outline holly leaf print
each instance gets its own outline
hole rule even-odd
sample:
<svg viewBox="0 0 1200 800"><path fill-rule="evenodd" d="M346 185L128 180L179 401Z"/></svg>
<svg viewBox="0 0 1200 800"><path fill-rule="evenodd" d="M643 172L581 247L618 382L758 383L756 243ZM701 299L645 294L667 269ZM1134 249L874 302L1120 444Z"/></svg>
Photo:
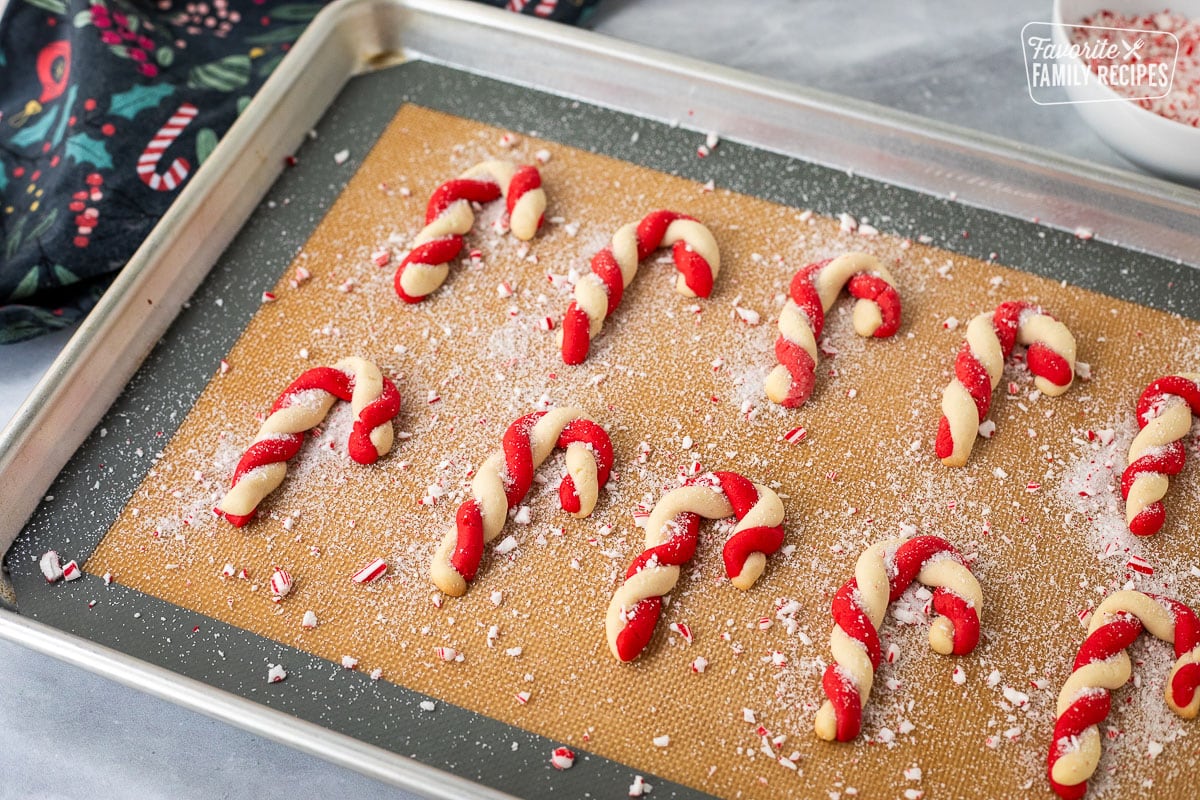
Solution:
<svg viewBox="0 0 1200 800"><path fill-rule="evenodd" d="M24 237L29 240L38 240L51 229L57 218L59 211L57 208L53 209L34 226L35 227Z"/></svg>
<svg viewBox="0 0 1200 800"><path fill-rule="evenodd" d="M26 125L10 139L11 144L20 147L39 145L47 140L49 131L58 117L60 109L56 106L44 110L33 122Z"/></svg>
<svg viewBox="0 0 1200 800"><path fill-rule="evenodd" d="M189 73L187 87L194 89L209 89L225 93L231 92L244 86L249 82L251 71L250 57L246 55L232 55L216 61L194 67Z"/></svg>
<svg viewBox="0 0 1200 800"><path fill-rule="evenodd" d="M62 0L24 0L28 4L58 15L63 15L66 11L66 3Z"/></svg>
<svg viewBox="0 0 1200 800"><path fill-rule="evenodd" d="M136 115L143 110L157 107L164 98L168 97L174 93L174 86L167 83L160 83L152 85L136 85L126 91L113 95L110 105L109 113L132 121Z"/></svg>
<svg viewBox="0 0 1200 800"><path fill-rule="evenodd" d="M73 18L73 25L77 28L83 28L93 23L93 15L91 9L87 9L77 13Z"/></svg>
<svg viewBox="0 0 1200 800"><path fill-rule="evenodd" d="M74 160L80 164L91 164L97 169L110 169L114 166L105 144L102 140L96 139L85 133L78 133L68 138L66 142L65 156Z"/></svg>
<svg viewBox="0 0 1200 800"><path fill-rule="evenodd" d="M50 138L51 147L57 147L62 140L66 130L70 122L69 110L74 107L78 89L78 85L71 85L61 107L66 110L62 114L58 124Z"/></svg>
<svg viewBox="0 0 1200 800"><path fill-rule="evenodd" d="M57 263L53 267L53 273L60 286L68 286L78 282L79 278L71 270Z"/></svg>
<svg viewBox="0 0 1200 800"><path fill-rule="evenodd" d="M198 162L202 164L211 154L217 145L218 141L217 135L213 129L209 128L203 128L197 133L196 144L197 158Z"/></svg>
<svg viewBox="0 0 1200 800"><path fill-rule="evenodd" d="M26 274L13 290L10 298L16 300L29 297L36 292L39 284L39 271L37 266L33 266Z"/></svg>
<svg viewBox="0 0 1200 800"><path fill-rule="evenodd" d="M280 6L275 9L271 12L271 17L275 19L280 19L290 21L309 21L323 8L323 4L319 3L313 3L311 4L292 4Z"/></svg>

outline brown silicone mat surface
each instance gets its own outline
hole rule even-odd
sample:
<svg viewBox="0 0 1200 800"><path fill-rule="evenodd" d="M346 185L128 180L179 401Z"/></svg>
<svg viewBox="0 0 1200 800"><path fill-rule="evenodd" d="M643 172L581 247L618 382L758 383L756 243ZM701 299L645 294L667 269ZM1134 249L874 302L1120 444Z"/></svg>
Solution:
<svg viewBox="0 0 1200 800"><path fill-rule="evenodd" d="M1077 614L1126 581L1195 605L1200 596L1189 517L1197 497L1195 459L1172 484L1165 530L1150 542L1123 535L1114 483L1134 429L1133 401L1154 376L1200 365L1200 324L923 244L842 231L837 221L528 136L509 151L498 144L503 131L408 104L400 111L235 346L85 568L137 590L337 662L350 654L364 670L496 719L710 793L730 797L896 796L911 788L931 796L1048 796L1043 768L1056 695L1084 634ZM973 655L949 660L927 650L921 598L908 594L882 631L899 656L880 670L859 743L826 745L811 733L829 632L828 602L865 544L913 531L943 535L971 557L984 589L983 642ZM744 595L720 579L721 528L710 523L646 654L631 666L615 662L604 643L604 610L625 566L642 548L633 508L662 494L693 461L771 484L786 498L788 553L774 556L760 582ZM468 472L495 449L508 422L545 404L582 407L613 435L617 473L590 519L573 521L552 502L563 460L551 456L529 498L531 524L507 526L519 545L505 556L488 556L468 596L437 605L427 575L431 551L452 521ZM403 397L394 452L371 468L352 465L343 451L350 411L340 403L249 526L236 531L209 513L276 394L304 369L354 355L369 358L395 379ZM940 395L970 317L1011 298L1037 301L1072 329L1091 374L1059 399L1038 398L1023 366L1010 366L994 400L995 437L978 443L968 468L949 471L932 454ZM649 258L582 367L564 366L542 318L560 319L570 297L546 278L580 270L618 227L658 207L687 212L711 227L722 251L722 270L710 300L690 300L673 293L673 266ZM529 162L542 149L551 157L541 169L549 199L548 224L527 247L490 229L498 205L484 209L466 247L482 250L482 264L456 263L445 285L422 304L406 307L391 290L393 267L418 229L433 187L487 157ZM774 321L796 268L853 249L875 253L891 268L904 302L904 323L894 340L861 340L851 331L846 298L831 311L815 395L802 410L785 411L767 403L760 386L773 364ZM1171 717L1160 699L1170 648L1159 643L1134 647L1140 688L1121 689L1093 796L1183 796L1197 757L1185 724ZM266 582L275 564L291 570L297 585L283 603L272 604ZM349 576L377 556L390 564L387 580L356 587ZM1147 558L1156 571L1148 577L1125 566L1131 553ZM666 627L684 621L695 634L690 646ZM226 563L249 572L249 580L222 578ZM461 652L458 664L438 660L438 645ZM393 262L381 270L371 256L390 246ZM313 275L296 289L288 284L300 265ZM781 438L798 425L809 433L798 445ZM307 609L321 620L315 631L299 626ZM703 675L688 666L700 655L709 662ZM643 441L651 448L645 464L635 460Z"/></svg>

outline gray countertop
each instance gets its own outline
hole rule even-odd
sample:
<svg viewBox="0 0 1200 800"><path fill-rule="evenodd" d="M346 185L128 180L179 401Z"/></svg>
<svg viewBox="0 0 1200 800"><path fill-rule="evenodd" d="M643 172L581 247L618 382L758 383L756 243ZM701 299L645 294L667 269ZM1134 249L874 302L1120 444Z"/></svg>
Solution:
<svg viewBox="0 0 1200 800"><path fill-rule="evenodd" d="M901 3L867 0L852 5L838 0L605 0L588 25L601 33L741 69L867 100L1103 164L1133 169L1087 129L1070 106L1037 106L1029 99L1019 37L1023 24L1050 19L1050 0ZM142 798L307 797L409 797L403 793L346 770L0 640L0 798L138 797ZM68 331L0 350L0 423L6 423L72 333Z"/></svg>

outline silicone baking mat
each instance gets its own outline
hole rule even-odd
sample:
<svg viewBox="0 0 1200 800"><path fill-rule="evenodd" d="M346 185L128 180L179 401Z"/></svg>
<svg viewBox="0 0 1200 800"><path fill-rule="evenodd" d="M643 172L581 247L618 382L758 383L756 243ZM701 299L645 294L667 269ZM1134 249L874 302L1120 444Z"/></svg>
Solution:
<svg viewBox="0 0 1200 800"><path fill-rule="evenodd" d="M1191 467L1174 483L1167 530L1148 544L1123 536L1110 483L1133 429L1132 400L1151 377L1194 365L1200 346L1197 324L1145 307L1197 308L1198 283L1193 269L725 142L698 158L705 136L417 62L355 80L89 443L66 470L9 558L23 612L300 716L509 791L623 794L636 774L648 775L657 795L924 791L969 797L981 780L1008 793L1040 788L1055 695L1083 634L1076 614L1099 602L1098 588L1131 581L1196 605L1186 509L1196 498ZM910 596L883 634L901 656L880 674L860 743L823 745L810 732L829 623L826 606L865 543L912 530L943 535L972 556L985 589L984 643L974 655L951 661L926 653L919 600ZM462 477L493 450L509 420L545 404L579 405L611 428L619 471L592 519L573 523L535 495L530 526L512 526L519 548L489 562L467 598L441 600L425 579L429 554L451 519ZM634 665L616 665L603 643L603 612L620 572L640 548L631 511L662 494L693 462L771 483L787 498L789 549L744 596L718 579L720 531L710 527L648 653ZM406 436L377 468L348 467L336 450L347 420L335 412L254 524L236 532L207 513L276 393L303 369L348 355L368 356L397 378L405 404L396 425ZM998 429L965 470L947 471L931 455L938 400L967 318L1016 297L1040 301L1074 331L1091 375L1059 400L1039 398L1020 367L1009 371L992 415ZM473 239L483 263L456 267L445 287L419 307L402 307L373 257L381 247L402 252L435 185L487 156L540 161L551 202L547 229L526 248L488 233L489 209ZM670 268L649 261L584 368L563 367L542 319L559 317L569 297L545 277L581 269L617 226L659 206L692 213L716 231L725 263L712 299L693 302L670 293ZM860 341L850 332L843 302L831 315L816 397L802 411L782 412L760 396L782 295L796 267L850 249L874 251L890 265L905 301L905 323L894 341ZM1182 784L1195 757L1173 739L1187 732L1144 684L1115 725L1097 791L1132 793L1150 779L1158 792ZM34 561L49 546L88 563L84 582L45 588ZM348 575L377 555L390 561L388 582L352 587ZM264 584L277 563L298 577L294 594L275 606ZM547 755L558 742L586 751L572 771L555 774ZM1163 646L1144 648L1143 684L1166 677ZM266 685L269 663L289 670L285 683ZM692 644L666 630L671 621L690 625ZM440 662L437 646L461 651L462 663ZM221 578L225 563L248 571L248 580ZM1151 577L1128 566L1134 554L1155 567ZM782 439L797 424L810 433L799 445ZM298 624L307 609L322 621L312 632ZM513 149L500 143L504 131L522 133ZM703 675L689 669L698 655L710 662ZM292 288L298 265L313 277Z"/></svg>

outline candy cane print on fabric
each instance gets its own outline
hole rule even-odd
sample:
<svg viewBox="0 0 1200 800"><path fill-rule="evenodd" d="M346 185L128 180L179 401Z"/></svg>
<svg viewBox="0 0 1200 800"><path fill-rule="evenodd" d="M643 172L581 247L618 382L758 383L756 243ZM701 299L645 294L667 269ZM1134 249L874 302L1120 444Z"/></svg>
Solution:
<svg viewBox="0 0 1200 800"><path fill-rule="evenodd" d="M690 561L695 551L700 517L716 520L735 515L737 523L722 549L726 575L735 586L744 591L749 590L764 570L767 557L782 546L784 538L784 510L781 500L775 492L734 472L713 472L667 493L660 498L647 518L644 550L627 569L625 580L611 599L606 616L607 639L611 652L620 662L632 661L642 652L652 637L662 610L664 596L668 595L677 583L682 565Z"/></svg>
<svg viewBox="0 0 1200 800"><path fill-rule="evenodd" d="M1053 790L1066 800L1076 800L1085 794L1088 780L1096 770L1101 754L1101 737L1099 726L1108 716L1111 705L1111 692L1124 686L1131 678L1131 662L1126 650L1144 629L1157 638L1173 644L1176 661L1170 672L1165 689L1165 700L1168 707L1182 719L1194 719L1200 711L1200 620L1188 606L1168 598L1124 589L1107 597L1094 612L1088 627L1088 635L1078 653L1071 673L1058 696L1055 728L1048 756L1048 776Z"/></svg>
<svg viewBox="0 0 1200 800"><path fill-rule="evenodd" d="M441 183L433 193L427 206L425 225L413 241L413 248L397 268L394 277L394 290L405 303L418 303L442 285L449 273L449 262L458 256L464 246L464 235L472 229L475 219L472 203L488 203L501 197L505 200L510 229L517 238L526 241L531 240L541 226L547 201L538 170L532 166L517 166L503 161L487 161L473 166L458 178Z"/></svg>
<svg viewBox="0 0 1200 800"><path fill-rule="evenodd" d="M150 188L157 191L171 191L177 188L189 174L191 167L189 162L181 157L175 159L164 173L157 172L157 166L165 151L179 136L198 114L197 106L184 102L175 113L159 130L144 149L138 159L137 172L142 181Z"/></svg>
<svg viewBox="0 0 1200 800"><path fill-rule="evenodd" d="M286 462L299 452L306 432L322 421L336 400L350 401L355 420L348 443L348 453L356 463L369 465L390 451L394 435L392 420L399 412L400 396L394 384L372 363L360 358L344 358L332 367L319 367L305 371L281 393L252 443L241 458L235 470L229 490L214 511L236 527L242 527L251 519L259 503L282 483L287 471Z"/></svg>
<svg viewBox="0 0 1200 800"><path fill-rule="evenodd" d="M882 659L879 631L889 603L898 599L915 579L933 590L933 608L940 616L933 621L929 634L930 646L936 653L960 655L972 652L978 642L982 601L981 587L955 548L937 536L918 536L911 539L885 541L868 547L857 560L854 577L841 587L832 600L834 624L829 641L835 662L826 667L821 684L828 698L815 717L815 732L823 740L852 741L860 734L863 708L872 688L875 670Z"/></svg>
<svg viewBox="0 0 1200 800"><path fill-rule="evenodd" d="M1191 431L1192 415L1200 415L1200 374L1186 373L1161 377L1149 385L1139 398L1136 409L1136 419L1141 430L1131 444L1128 456L1128 466L1122 475L1121 488L1126 505L1127 526L1134 535L1149 536L1159 532L1165 520L1165 509L1162 499L1168 490L1168 478L1179 473L1185 464L1185 449L1182 439Z"/></svg>
<svg viewBox="0 0 1200 800"><path fill-rule="evenodd" d="M596 253L591 260L591 271L576 283L573 300L565 314L559 340L564 363L574 365L583 363L588 355L591 341L599 334L605 321L619 306L625 290L637 274L639 263L660 247L673 246L673 259L679 274L676 279L676 291L687 297L709 297L720 268L720 256L715 239L709 229L691 217L671 211L659 210L646 215L640 222L626 224L615 233L610 244Z"/></svg>
<svg viewBox="0 0 1200 800"><path fill-rule="evenodd" d="M531 487L535 471L556 447L566 449L566 473L559 487L560 507L577 518L589 516L596 504L600 490L608 481L613 461L612 445L608 434L579 409L563 408L528 414L513 422L503 435L502 450L494 453L480 466L471 483L471 498L461 504L456 514L456 524L441 540L431 564L431 578L440 590L451 596L462 596L476 576L486 544L498 536L508 518L508 510L521 503Z"/></svg>
<svg viewBox="0 0 1200 800"><path fill-rule="evenodd" d="M769 400L788 408L801 407L813 391L818 351L817 344L825 323L825 316L845 286L855 300L853 322L856 333L865 337L886 338L895 334L901 322L901 303L891 275L878 259L866 253L853 252L809 265L797 271L790 285L789 298L780 315L775 350L779 363L769 375L764 386Z"/></svg>
<svg viewBox="0 0 1200 800"><path fill-rule="evenodd" d="M993 312L978 315L968 324L966 338L957 356L954 368L955 376L944 391L941 403L942 415L936 437L936 453L946 466L961 467L967 463L979 429L989 410L993 391L1002 376L1004 364L1011 354L1016 343L1027 346L1026 361L1035 378L1035 385L1043 394L1053 397L1065 393L1074 380L1076 345L1074 337L1064 325L1030 303L1015 301L1001 304Z"/></svg>

